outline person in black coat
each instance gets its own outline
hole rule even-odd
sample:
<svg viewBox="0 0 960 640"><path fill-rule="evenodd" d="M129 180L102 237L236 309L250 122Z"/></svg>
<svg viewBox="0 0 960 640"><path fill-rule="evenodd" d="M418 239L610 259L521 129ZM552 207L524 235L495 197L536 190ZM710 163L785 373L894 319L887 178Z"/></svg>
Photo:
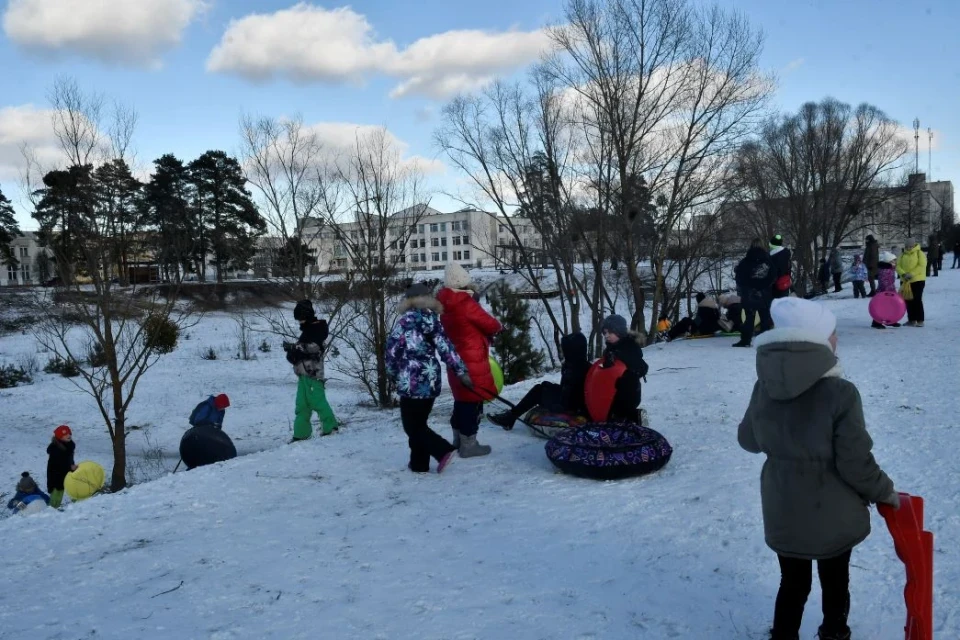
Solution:
<svg viewBox="0 0 960 640"><path fill-rule="evenodd" d="M64 424L55 429L53 438L47 449L48 456L47 475L48 492L50 496L50 506L56 508L61 506L64 490L64 483L67 474L77 469L74 459L76 445L72 438L72 433L69 427Z"/></svg>
<svg viewBox="0 0 960 640"><path fill-rule="evenodd" d="M775 234L770 242L770 249L769 253L774 273L772 296L775 299L786 297L789 295L792 285L792 256L790 250L783 246L783 237L779 234Z"/></svg>
<svg viewBox="0 0 960 640"><path fill-rule="evenodd" d="M518 419L531 409L538 406L550 411L569 413L575 415L587 415L584 392L584 381L591 364L587 356L587 339L582 333L577 332L564 336L561 340L561 348L563 359L560 384L542 382L533 387L513 408L508 411L488 416L489 420L507 430L511 430Z"/></svg>
<svg viewBox="0 0 960 640"><path fill-rule="evenodd" d="M642 397L641 382L650 368L643 358L641 342L642 338L637 334L630 332L625 319L621 316L614 314L606 318L602 323L601 328L606 345L602 359L602 367L611 367L618 359L626 366L626 370L616 382L616 392L608 416L608 420L626 420L637 423L641 422L639 407Z"/></svg>
<svg viewBox="0 0 960 640"><path fill-rule="evenodd" d="M760 315L761 332L772 328L770 310L775 273L769 254L764 248L760 239L755 239L747 253L735 269L735 278L741 300L746 316L741 329L741 340L732 346L737 347L750 347L755 328L756 314Z"/></svg>
<svg viewBox="0 0 960 640"><path fill-rule="evenodd" d="M689 333L702 336L714 334L721 329L720 321L721 315L717 302L714 298L698 292L696 296L697 308L693 318L688 317L682 319L673 327L669 331L668 336L669 340L673 340Z"/></svg>

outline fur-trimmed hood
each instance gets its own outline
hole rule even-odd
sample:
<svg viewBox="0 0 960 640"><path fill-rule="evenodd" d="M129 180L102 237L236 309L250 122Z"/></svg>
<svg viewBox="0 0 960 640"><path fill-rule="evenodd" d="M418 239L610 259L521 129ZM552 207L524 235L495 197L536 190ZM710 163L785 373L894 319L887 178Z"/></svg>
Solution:
<svg viewBox="0 0 960 640"><path fill-rule="evenodd" d="M757 338L756 368L759 382L772 399L784 401L794 399L809 390L820 380L826 377L844 377L837 358L830 343L815 333L797 328L780 328L766 332Z"/></svg>
<svg viewBox="0 0 960 640"><path fill-rule="evenodd" d="M434 312L439 315L443 313L443 305L435 298L431 296L416 296L409 298L404 298L400 303L398 307L398 313L401 314L405 313L411 309L429 310Z"/></svg>

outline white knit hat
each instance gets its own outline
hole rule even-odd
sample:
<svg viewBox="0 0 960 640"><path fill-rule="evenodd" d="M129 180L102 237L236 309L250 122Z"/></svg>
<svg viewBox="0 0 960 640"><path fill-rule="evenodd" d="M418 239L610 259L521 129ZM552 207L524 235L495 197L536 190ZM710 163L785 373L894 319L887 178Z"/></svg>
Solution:
<svg viewBox="0 0 960 640"><path fill-rule="evenodd" d="M452 263L446 266L445 271L444 282L445 286L451 289L468 289L472 288L472 279L466 270L458 264Z"/></svg>
<svg viewBox="0 0 960 640"><path fill-rule="evenodd" d="M776 329L792 329L802 331L822 341L829 340L836 330L836 316L821 304L813 301L795 297L788 297L774 300L771 309L771 316Z"/></svg>
<svg viewBox="0 0 960 640"><path fill-rule="evenodd" d="M888 251L884 251L879 256L879 261L887 263L892 263L896 261L896 256L892 253Z"/></svg>

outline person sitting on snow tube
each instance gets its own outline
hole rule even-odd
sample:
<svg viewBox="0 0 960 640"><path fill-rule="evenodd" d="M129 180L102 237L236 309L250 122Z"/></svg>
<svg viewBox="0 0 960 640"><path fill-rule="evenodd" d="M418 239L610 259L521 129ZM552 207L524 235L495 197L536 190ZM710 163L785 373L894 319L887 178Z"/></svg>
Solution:
<svg viewBox="0 0 960 640"><path fill-rule="evenodd" d="M721 307L725 310L721 321L721 328L727 332L740 332L743 321L743 310L741 298L736 293L727 293L720 296L719 301Z"/></svg>
<svg viewBox="0 0 960 640"><path fill-rule="evenodd" d="M477 434L485 400L491 400L498 394L489 363L489 346L491 338L502 330L502 325L475 300L476 288L469 275L460 264L447 265L445 272L444 285L436 297L443 307L440 318L444 331L463 361L473 385L472 389L463 385L455 371L447 369L448 381L454 397L454 406L450 421L453 431L453 443L462 458L489 455L491 447L477 443Z"/></svg>
<svg viewBox="0 0 960 640"><path fill-rule="evenodd" d="M225 411L230 405L229 397L225 394L220 394L216 396L212 395L197 405L192 412L189 418L189 423L192 427L207 426L222 429L222 425L225 415Z"/></svg>
<svg viewBox="0 0 960 640"><path fill-rule="evenodd" d="M720 321L720 313L716 300L712 297L708 297L702 293L696 293L697 308L693 318L687 317L679 321L669 332L669 339L673 340L687 334L700 336L711 335L721 330Z"/></svg>
<svg viewBox="0 0 960 640"><path fill-rule="evenodd" d="M50 496L41 491L36 483L28 472L23 472L19 481L16 487L16 493L7 504L8 509L15 513L26 510L29 505L35 501L41 500L48 506L50 502Z"/></svg>
<svg viewBox="0 0 960 640"><path fill-rule="evenodd" d="M563 360L560 385L550 382L542 382L533 387L513 408L508 411L489 416L489 420L507 430L512 430L517 419L536 407L541 407L549 411L568 413L574 415L587 415L584 399L584 381L591 364L587 357L587 339L580 331L564 336L561 340L561 349Z"/></svg>
<svg viewBox="0 0 960 640"><path fill-rule="evenodd" d="M627 420L639 423L640 417L638 409L641 401L641 382L650 368L643 358L642 339L639 334L629 331L625 318L616 314L607 317L600 326L606 345L602 359L604 368L611 367L618 359L626 366L626 370L616 382L616 392L609 411L608 420Z"/></svg>

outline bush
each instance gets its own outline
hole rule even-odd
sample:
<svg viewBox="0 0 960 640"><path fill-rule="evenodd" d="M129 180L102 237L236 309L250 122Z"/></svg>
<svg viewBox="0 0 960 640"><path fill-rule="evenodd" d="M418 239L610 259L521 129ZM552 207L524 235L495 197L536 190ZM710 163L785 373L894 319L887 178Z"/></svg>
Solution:
<svg viewBox="0 0 960 640"><path fill-rule="evenodd" d="M217 360L218 358L217 352L212 348L214 347L210 347L205 351L201 351L200 357L205 360Z"/></svg>
<svg viewBox="0 0 960 640"><path fill-rule="evenodd" d="M492 291L490 297L492 315L498 319L503 326L503 330L493 338L492 344L503 370L505 385L513 384L533 377L542 371L544 360L544 354L534 346L530 333L531 316L528 304L515 295L505 283L501 282Z"/></svg>
<svg viewBox="0 0 960 640"><path fill-rule="evenodd" d="M258 347L258 350L263 353L269 353L272 348L265 338Z"/></svg>
<svg viewBox="0 0 960 640"><path fill-rule="evenodd" d="M74 360L70 358L64 360L59 357L55 357L50 359L44 369L46 373L60 374L61 376L69 378L79 376L80 372L79 364Z"/></svg>
<svg viewBox="0 0 960 640"><path fill-rule="evenodd" d="M167 316L163 315L151 315L145 319L143 324L144 338L146 346L161 354L166 354L172 352L176 347L180 332L180 327Z"/></svg>
<svg viewBox="0 0 960 640"><path fill-rule="evenodd" d="M0 389L12 388L22 384L27 384L32 382L32 378L30 374L21 367L10 364L0 367Z"/></svg>
<svg viewBox="0 0 960 640"><path fill-rule="evenodd" d="M94 342L88 347L87 354L87 363L92 367L105 367L107 364L107 357L103 347L100 343Z"/></svg>
<svg viewBox="0 0 960 640"><path fill-rule="evenodd" d="M18 360L19 367L29 375L32 376L40 371L39 361L36 355L30 354L23 354Z"/></svg>

